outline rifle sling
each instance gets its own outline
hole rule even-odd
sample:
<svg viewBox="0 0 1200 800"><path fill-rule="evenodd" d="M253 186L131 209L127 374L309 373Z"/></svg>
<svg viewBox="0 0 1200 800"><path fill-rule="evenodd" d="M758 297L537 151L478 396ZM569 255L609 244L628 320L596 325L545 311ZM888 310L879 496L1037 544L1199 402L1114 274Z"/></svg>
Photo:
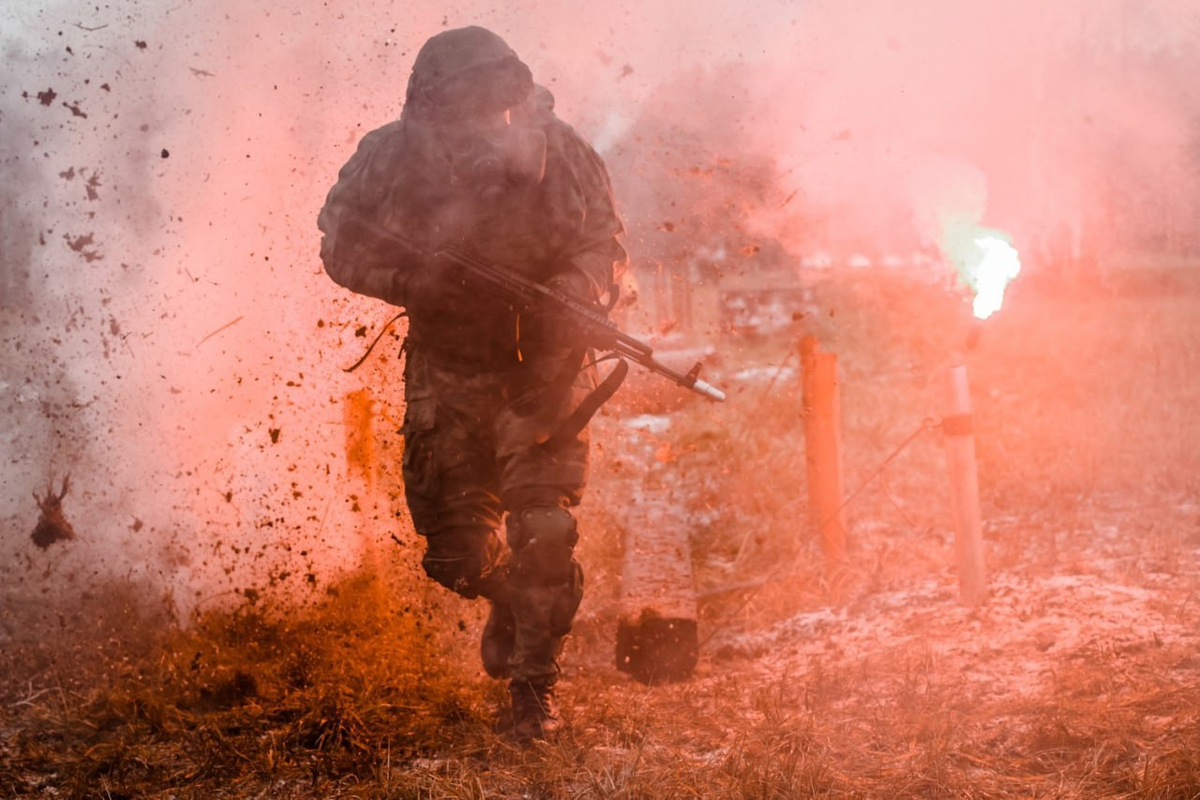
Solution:
<svg viewBox="0 0 1200 800"><path fill-rule="evenodd" d="M624 381L629 369L628 362L620 358L615 367L597 387L590 392L568 417L563 420L549 437L538 445L544 450L553 451L574 440L587 425L602 405L610 399Z"/></svg>

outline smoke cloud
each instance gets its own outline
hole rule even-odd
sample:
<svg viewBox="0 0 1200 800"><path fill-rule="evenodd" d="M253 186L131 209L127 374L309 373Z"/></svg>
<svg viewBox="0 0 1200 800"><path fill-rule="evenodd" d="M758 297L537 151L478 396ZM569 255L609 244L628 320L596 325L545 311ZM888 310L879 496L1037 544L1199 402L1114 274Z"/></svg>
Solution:
<svg viewBox="0 0 1200 800"><path fill-rule="evenodd" d="M732 4L637 3L512 5L356 3L350 11L316 0L288 0L268 6L210 0L174 3L0 2L0 41L5 61L0 144L0 339L0 543L19 582L31 588L40 575L137 576L173 594L181 608L267 582L282 583L355 563L363 547L345 463L343 397L363 387L396 404L395 346L355 374L343 374L390 315L378 303L346 295L320 272L314 216L361 134L398 116L409 67L423 40L444 28L479 23L503 35L558 98L557 107L609 160L635 264L665 230L690 217L712 236L773 241L794 261L815 250L883 254L933 246L949 220L968 220L1009 232L1019 250L1067 240L1072 251L1195 250L1200 177L1200 9L1187 0L957 3L948 0L761 3L749 12ZM73 489L65 502L79 541L40 553L28 541L37 513L30 494L69 472Z"/></svg>

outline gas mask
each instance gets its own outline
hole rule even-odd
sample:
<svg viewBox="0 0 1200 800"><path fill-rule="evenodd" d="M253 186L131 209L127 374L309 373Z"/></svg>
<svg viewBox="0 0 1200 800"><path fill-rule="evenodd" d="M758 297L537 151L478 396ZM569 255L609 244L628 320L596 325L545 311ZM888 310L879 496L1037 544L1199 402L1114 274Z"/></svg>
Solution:
<svg viewBox="0 0 1200 800"><path fill-rule="evenodd" d="M518 125L509 125L506 111L503 116L504 123L485 126L468 125L445 131L441 142L450 165L450 184L455 187L474 191L484 200L497 200L506 189L538 184L544 176L547 144L545 136L539 129Z"/></svg>

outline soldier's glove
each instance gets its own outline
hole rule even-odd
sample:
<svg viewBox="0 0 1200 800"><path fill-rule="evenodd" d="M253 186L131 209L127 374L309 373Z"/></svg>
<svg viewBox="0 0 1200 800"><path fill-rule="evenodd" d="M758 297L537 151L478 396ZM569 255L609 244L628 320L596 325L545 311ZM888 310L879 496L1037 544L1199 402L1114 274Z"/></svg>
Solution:
<svg viewBox="0 0 1200 800"><path fill-rule="evenodd" d="M524 327L530 353L556 358L571 351L580 344L581 333L569 314L551 308L535 309L528 317ZM585 274L570 267L545 280L546 287L570 299L585 305L593 304L595 297L591 282Z"/></svg>
<svg viewBox="0 0 1200 800"><path fill-rule="evenodd" d="M591 280L582 272L573 268L569 268L552 276L546 283L547 287L576 300L592 301L596 298Z"/></svg>

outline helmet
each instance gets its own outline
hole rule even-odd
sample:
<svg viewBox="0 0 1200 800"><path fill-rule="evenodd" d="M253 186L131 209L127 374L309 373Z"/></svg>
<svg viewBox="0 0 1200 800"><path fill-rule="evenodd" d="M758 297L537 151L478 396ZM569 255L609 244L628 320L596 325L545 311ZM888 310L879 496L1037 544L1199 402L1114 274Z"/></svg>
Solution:
<svg viewBox="0 0 1200 800"><path fill-rule="evenodd" d="M406 110L426 119L447 122L461 121L500 113L524 101L534 89L531 71L501 37L481 27L471 26L446 31L431 37L423 46L415 59L406 94Z"/></svg>

